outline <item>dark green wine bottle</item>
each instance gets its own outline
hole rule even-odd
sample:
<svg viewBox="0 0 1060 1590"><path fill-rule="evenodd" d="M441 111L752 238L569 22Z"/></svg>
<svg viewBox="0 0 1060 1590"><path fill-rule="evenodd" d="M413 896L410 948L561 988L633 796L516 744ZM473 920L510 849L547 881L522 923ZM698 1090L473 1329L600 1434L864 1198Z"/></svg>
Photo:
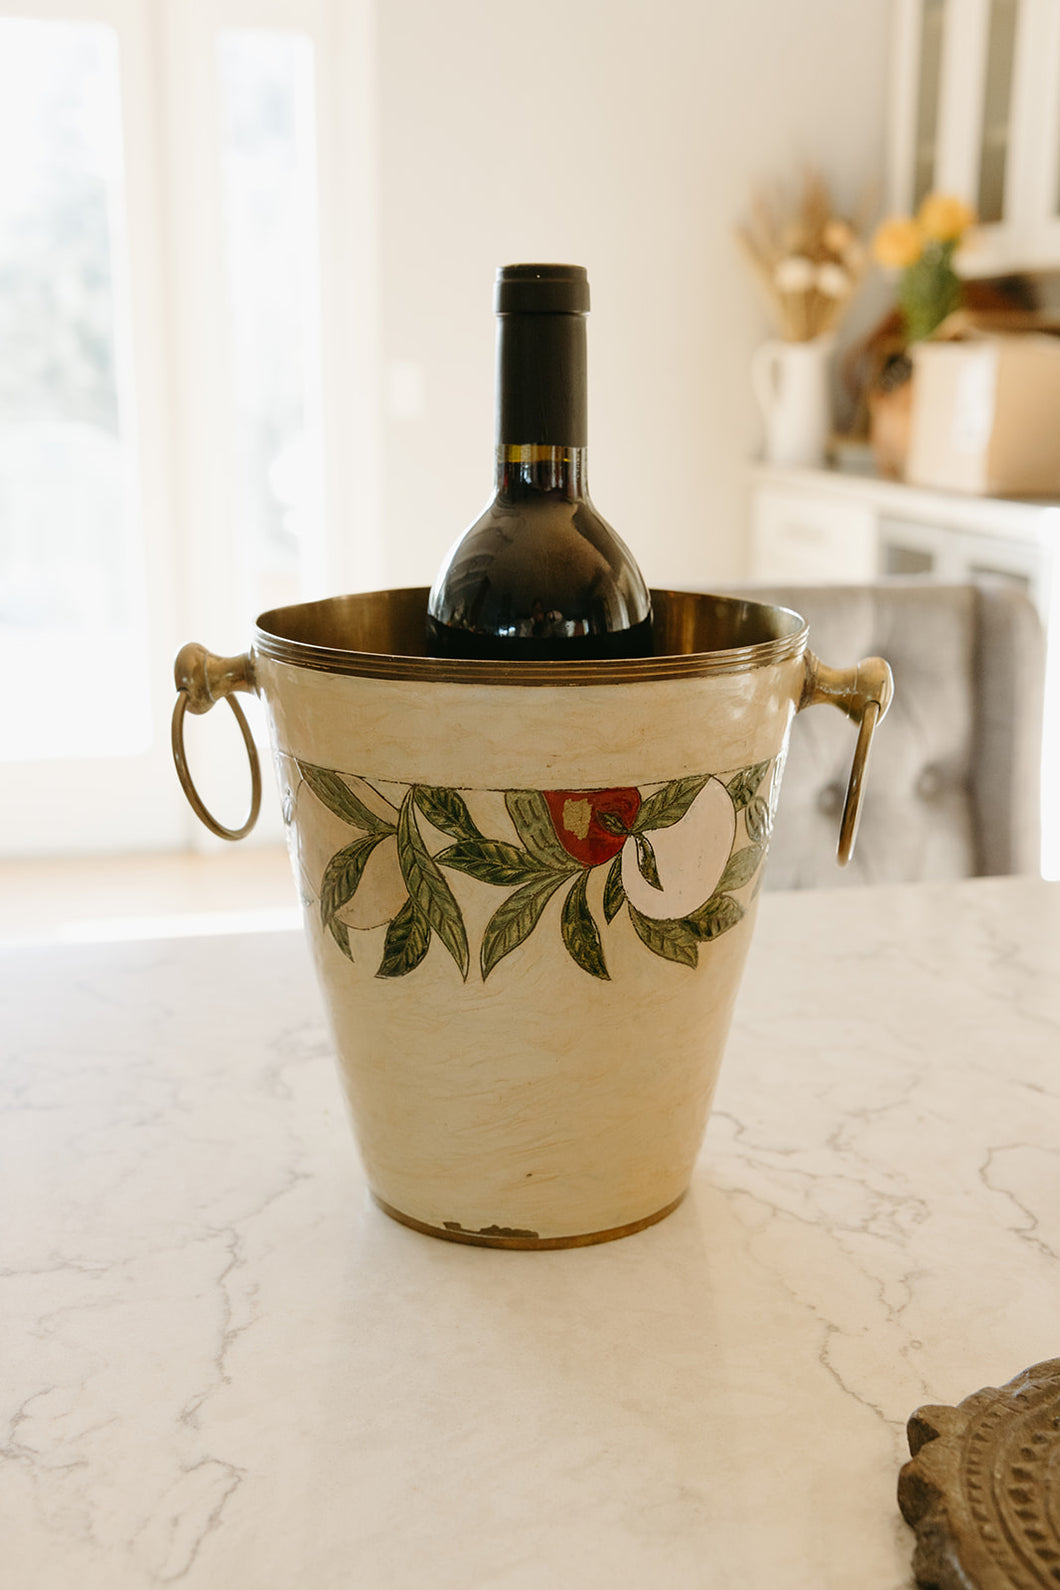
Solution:
<svg viewBox="0 0 1060 1590"><path fill-rule="evenodd" d="M646 585L627 547L591 504L586 479L586 330L589 290L585 269L571 265L519 264L499 269L494 304L498 316L495 486L488 507L451 548L429 593L426 650L434 656L524 661L638 657L652 653L651 603Z"/></svg>

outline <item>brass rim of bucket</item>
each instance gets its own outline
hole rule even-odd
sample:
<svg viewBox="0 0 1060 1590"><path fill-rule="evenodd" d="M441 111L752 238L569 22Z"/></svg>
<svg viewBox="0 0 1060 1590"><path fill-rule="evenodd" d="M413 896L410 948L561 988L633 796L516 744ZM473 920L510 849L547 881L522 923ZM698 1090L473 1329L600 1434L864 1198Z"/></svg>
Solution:
<svg viewBox="0 0 1060 1590"><path fill-rule="evenodd" d="M441 659L423 654L428 589L420 587L355 594L275 609L258 618L252 647L256 656L293 666L336 674L429 682L492 685L529 685L616 684L732 674L800 658L806 649L808 625L791 610L744 599L692 592L652 590L657 652L651 657L583 662L517 662Z"/></svg>

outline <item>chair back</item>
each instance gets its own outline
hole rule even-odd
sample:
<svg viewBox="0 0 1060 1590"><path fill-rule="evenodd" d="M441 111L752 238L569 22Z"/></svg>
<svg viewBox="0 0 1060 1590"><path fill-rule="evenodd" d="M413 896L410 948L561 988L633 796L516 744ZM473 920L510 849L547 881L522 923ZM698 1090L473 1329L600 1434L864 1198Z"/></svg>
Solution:
<svg viewBox="0 0 1060 1590"><path fill-rule="evenodd" d="M855 855L847 869L837 868L833 854L849 766L849 728L834 714L806 711L794 727L764 885L769 888L824 887L1040 871L1041 758L1045 647L1042 623L1025 593L1000 579L953 586L898 577L860 586L756 585L737 593L796 609L809 621L811 650L830 659L881 654L894 669L895 695L890 711L876 738Z"/></svg>

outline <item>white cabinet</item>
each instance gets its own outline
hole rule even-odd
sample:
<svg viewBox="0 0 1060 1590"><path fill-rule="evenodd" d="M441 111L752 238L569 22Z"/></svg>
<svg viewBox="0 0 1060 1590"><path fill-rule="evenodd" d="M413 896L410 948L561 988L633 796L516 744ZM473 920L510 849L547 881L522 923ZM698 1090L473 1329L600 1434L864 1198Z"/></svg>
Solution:
<svg viewBox="0 0 1060 1590"><path fill-rule="evenodd" d="M858 582L873 579L877 570L877 536L875 514L867 505L763 483L756 489L753 515L754 565L769 569L770 579L803 583Z"/></svg>
<svg viewBox="0 0 1060 1590"><path fill-rule="evenodd" d="M886 575L919 575L957 584L984 576L1009 580L1028 593L1041 615L1047 634L1042 790L1043 874L1060 879L1060 502L969 497L841 472L759 465L752 472L751 529L751 576L757 582L802 584L858 584Z"/></svg>
<svg viewBox="0 0 1060 1590"><path fill-rule="evenodd" d="M827 470L758 465L752 471L751 532L751 571L753 579L830 584L856 583L891 574L924 574L956 583L985 575L1007 578L1027 590L1047 624L1052 614L1060 628L1060 502L1031 499L994 499L926 489L864 475Z"/></svg>
<svg viewBox="0 0 1060 1590"><path fill-rule="evenodd" d="M962 252L961 273L979 275L1060 265L1060 3L1056 0L897 0L895 11L894 72L891 101L890 206L897 213L910 213L930 190L957 194L975 206L981 219L975 247Z"/></svg>
<svg viewBox="0 0 1060 1590"><path fill-rule="evenodd" d="M1052 559L1047 548L1034 541L1004 539L985 533L892 516L882 512L877 519L877 569L883 575L928 575L947 582L959 583L985 576L1008 581L1029 595L1046 621L1051 603Z"/></svg>

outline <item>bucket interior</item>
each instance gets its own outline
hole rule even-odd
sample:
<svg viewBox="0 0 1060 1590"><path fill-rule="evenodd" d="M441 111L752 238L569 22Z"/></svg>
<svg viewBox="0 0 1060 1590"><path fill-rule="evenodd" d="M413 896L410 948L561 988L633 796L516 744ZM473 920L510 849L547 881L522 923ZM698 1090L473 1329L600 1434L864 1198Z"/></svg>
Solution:
<svg viewBox="0 0 1060 1590"><path fill-rule="evenodd" d="M586 675L615 682L670 673L729 671L802 654L808 629L801 616L790 610L738 597L658 589L652 590L654 647L652 657L577 663L509 663L443 660L427 656L425 638L428 587L417 587L347 595L270 610L257 619L255 650L281 661L342 672L442 673L488 681L493 676L509 678L513 669L528 682L531 676L563 682Z"/></svg>

